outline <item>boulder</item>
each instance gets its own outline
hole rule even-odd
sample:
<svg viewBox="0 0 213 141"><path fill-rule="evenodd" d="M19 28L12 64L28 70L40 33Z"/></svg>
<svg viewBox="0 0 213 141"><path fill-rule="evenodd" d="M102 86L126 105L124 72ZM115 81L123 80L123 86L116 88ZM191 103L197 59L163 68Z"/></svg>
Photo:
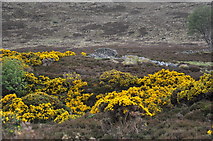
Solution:
<svg viewBox="0 0 213 141"><path fill-rule="evenodd" d="M87 56L91 57L94 57L96 59L112 59L116 58L117 54L118 55L117 51L109 48L98 48L100 49L96 49L95 51L96 52L89 55Z"/></svg>
<svg viewBox="0 0 213 141"><path fill-rule="evenodd" d="M111 59L110 61L116 64L117 64L119 63L120 62L114 59Z"/></svg>
<svg viewBox="0 0 213 141"><path fill-rule="evenodd" d="M186 64L181 64L180 63L179 68L185 69L189 69L189 66Z"/></svg>
<svg viewBox="0 0 213 141"><path fill-rule="evenodd" d="M124 60L122 63L124 65L134 65L138 64L139 57L134 55L126 55L122 57Z"/></svg>
<svg viewBox="0 0 213 141"><path fill-rule="evenodd" d="M51 64L53 64L51 63L55 61L55 59L53 58L46 58L42 60L42 66L49 66Z"/></svg>
<svg viewBox="0 0 213 141"><path fill-rule="evenodd" d="M177 64L176 64L168 62L158 61L154 60L150 60L151 62L160 66L174 67L177 67L179 65Z"/></svg>
<svg viewBox="0 0 213 141"><path fill-rule="evenodd" d="M139 63L150 63L152 61L150 59L143 57L139 57L138 60Z"/></svg>
<svg viewBox="0 0 213 141"><path fill-rule="evenodd" d="M143 57L139 57L135 55L126 55L121 58L125 60L122 62L122 64L127 65L135 65L139 63L152 63L150 59Z"/></svg>

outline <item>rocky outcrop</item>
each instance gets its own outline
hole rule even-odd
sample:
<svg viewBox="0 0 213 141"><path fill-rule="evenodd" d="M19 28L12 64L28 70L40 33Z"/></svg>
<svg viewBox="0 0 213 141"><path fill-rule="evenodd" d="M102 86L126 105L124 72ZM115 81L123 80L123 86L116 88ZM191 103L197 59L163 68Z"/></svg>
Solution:
<svg viewBox="0 0 213 141"><path fill-rule="evenodd" d="M43 59L42 62L42 66L48 66L54 62L56 60L53 58L45 58L47 59Z"/></svg>
<svg viewBox="0 0 213 141"><path fill-rule="evenodd" d="M151 63L151 60L147 58L143 57L139 57L135 55L126 55L121 58L125 61L122 62L123 65L134 65L142 63Z"/></svg>
<svg viewBox="0 0 213 141"><path fill-rule="evenodd" d="M109 48L98 48L100 49L96 49L94 53L90 54L89 57L94 57L96 59L112 59L116 58L118 54L117 51Z"/></svg>

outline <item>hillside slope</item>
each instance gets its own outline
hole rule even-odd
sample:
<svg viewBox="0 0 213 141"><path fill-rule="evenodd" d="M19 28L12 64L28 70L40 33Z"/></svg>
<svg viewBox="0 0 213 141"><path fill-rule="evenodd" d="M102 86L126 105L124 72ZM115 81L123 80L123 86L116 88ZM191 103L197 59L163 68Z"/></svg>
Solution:
<svg viewBox="0 0 213 141"><path fill-rule="evenodd" d="M187 36L187 31L186 18L193 9L201 5L209 4L207 3L144 3L139 3L3 3L2 6L3 12L2 16L3 20L3 48L35 47L41 46L54 47L80 47L110 44L133 43L132 42L140 44L158 42L186 43L199 42L202 40Z"/></svg>

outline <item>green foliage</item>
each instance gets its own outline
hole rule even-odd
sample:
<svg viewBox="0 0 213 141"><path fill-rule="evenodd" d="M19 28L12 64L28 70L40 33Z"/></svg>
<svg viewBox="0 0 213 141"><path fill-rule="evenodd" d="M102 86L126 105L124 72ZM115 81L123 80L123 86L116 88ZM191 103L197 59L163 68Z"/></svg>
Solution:
<svg viewBox="0 0 213 141"><path fill-rule="evenodd" d="M8 94L15 93L19 96L19 97L24 95L26 92L26 88L25 75L24 67L22 66L20 61L15 59L6 58L3 60L2 67L2 76L1 74L2 79L1 84L2 82L2 95L4 96Z"/></svg>
<svg viewBox="0 0 213 141"><path fill-rule="evenodd" d="M212 17L213 17L211 13L212 11L211 7L207 6L201 6L203 7L199 7L196 9L189 15L188 20L188 24L189 34L193 34L196 33L200 34L204 40L209 44L207 45L212 45L211 33L212 25Z"/></svg>

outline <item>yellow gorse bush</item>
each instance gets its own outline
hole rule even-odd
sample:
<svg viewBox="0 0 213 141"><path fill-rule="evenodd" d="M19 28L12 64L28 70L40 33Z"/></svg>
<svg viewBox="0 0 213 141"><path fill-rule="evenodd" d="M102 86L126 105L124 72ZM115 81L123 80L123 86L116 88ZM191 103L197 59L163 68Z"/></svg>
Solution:
<svg viewBox="0 0 213 141"><path fill-rule="evenodd" d="M118 71L114 69L113 70L107 71L102 74L99 79L101 80L100 83L100 85L105 87L109 89L114 89L118 88L119 89L123 89L127 88L131 86L134 86L136 83L138 78L137 77L130 74L130 73Z"/></svg>
<svg viewBox="0 0 213 141"><path fill-rule="evenodd" d="M87 53L83 52L81 52L82 57L83 56L87 56Z"/></svg>
<svg viewBox="0 0 213 141"><path fill-rule="evenodd" d="M5 110L4 108L0 111L1 112L2 120L4 123L9 121L12 119L10 118L15 118L21 121L35 121L39 122L44 121L53 120L56 122L60 123L70 118L75 118L79 116L77 115L72 115L67 113L70 113L66 110L62 108L60 109L55 109L54 106L53 107L51 103L44 103L37 105L39 106L29 105L29 106L24 103L21 98L17 98L15 94L10 94L1 99L1 102L3 106L3 107L8 107L9 108Z"/></svg>
<svg viewBox="0 0 213 141"><path fill-rule="evenodd" d="M186 84L191 83L193 83L195 81L191 76L187 75L183 74L185 73L180 73L175 71L171 71L163 69L153 74L148 74L150 75L138 79L137 83L141 85L144 85L151 88L152 87L161 86L165 87L166 86L170 88L175 88L179 86L189 86Z"/></svg>
<svg viewBox="0 0 213 141"><path fill-rule="evenodd" d="M79 115L75 115L71 114L67 111L64 110L64 109L61 109L57 110L57 113L60 113L56 115L58 116L54 119L54 122L61 123L69 119L74 119L80 117Z"/></svg>
<svg viewBox="0 0 213 141"><path fill-rule="evenodd" d="M26 80L28 83L28 89L30 93L33 92L44 92L48 94L57 96L61 97L62 95L60 94L65 93L66 93L70 90L73 90L78 92L82 92L84 90L81 90L83 86L86 86L87 84L87 82L83 82L80 78L81 77L77 78L78 76L73 77L72 75L68 74L67 73L65 78L57 77L59 78L54 78L52 79L46 76L40 75L37 77L32 73L30 73L26 72Z"/></svg>
<svg viewBox="0 0 213 141"><path fill-rule="evenodd" d="M46 92L47 94L56 96L59 99L63 101L71 109L74 114L84 114L84 112L90 109L90 107L86 105L85 105L83 101L86 101L92 94L82 94L83 90L82 88L87 85L87 82L83 82L80 78L80 76L76 74L74 74L75 76L71 75L73 74L68 74L64 75L67 77L63 78L57 78L51 79L47 77L43 76L35 77L36 76L32 73L28 73L26 74L30 90L30 92Z"/></svg>
<svg viewBox="0 0 213 141"><path fill-rule="evenodd" d="M67 92L71 84L68 81L67 83L67 79L58 77L59 78L50 79L49 77L43 76L41 75L37 77L32 73L30 73L26 72L26 80L28 83L28 91L31 92L45 92L52 95L59 95L64 92Z"/></svg>
<svg viewBox="0 0 213 141"><path fill-rule="evenodd" d="M124 91L118 92L114 91L110 93L102 94L99 96L95 96L99 98L92 108L90 112L95 113L105 111L118 111L123 110L123 113L127 113L129 111L133 111L135 110L141 113L141 115L147 115L152 116L156 114L161 111L164 105L171 106L171 97L174 90L179 89L182 91L178 93L177 101L186 97L188 101L195 96L209 92L212 92L212 74L205 74L199 78L201 80L196 81L191 77L183 73L179 73L175 71L171 71L162 69L162 70L144 77L137 80L137 84L142 86L138 87L131 87L127 90L122 90Z"/></svg>
<svg viewBox="0 0 213 141"><path fill-rule="evenodd" d="M208 130L207 133L208 135L212 135L212 130Z"/></svg>
<svg viewBox="0 0 213 141"><path fill-rule="evenodd" d="M67 56L71 56L76 55L75 53L71 51L67 51L63 53L56 51L46 52L48 51L44 52L29 52L25 53L27 52L22 53L14 51L4 49L0 49L0 50L2 53L1 57L4 58L2 57L7 57L17 59L28 65L34 66L39 65L43 64L42 63L42 60L45 59L50 58L54 60L52 61L59 61L60 58Z"/></svg>
<svg viewBox="0 0 213 141"><path fill-rule="evenodd" d="M212 93L213 91L213 77L212 73L210 74L206 74L206 72L203 76L202 75L198 81L194 81L190 83L187 83L189 84L184 86L185 83L183 83L182 87L179 87L179 89L183 90L176 96L178 96L178 100L183 99L191 100L195 97L201 94L206 93Z"/></svg>
<svg viewBox="0 0 213 141"><path fill-rule="evenodd" d="M127 90L124 90L120 92L115 91L111 93L105 94L107 95L103 97L98 100L92 108L90 112L93 113L101 112L100 109L103 109L103 111L111 111L115 110L124 109L123 112L132 111L138 111L143 115L147 115L152 116L161 111L162 109L161 107L166 104L170 104L168 97L170 94L171 96L171 92L169 93L168 89L163 87L155 87L151 89L146 89L145 91L143 86L143 88L139 87L131 87ZM101 107L104 106L104 108Z"/></svg>

